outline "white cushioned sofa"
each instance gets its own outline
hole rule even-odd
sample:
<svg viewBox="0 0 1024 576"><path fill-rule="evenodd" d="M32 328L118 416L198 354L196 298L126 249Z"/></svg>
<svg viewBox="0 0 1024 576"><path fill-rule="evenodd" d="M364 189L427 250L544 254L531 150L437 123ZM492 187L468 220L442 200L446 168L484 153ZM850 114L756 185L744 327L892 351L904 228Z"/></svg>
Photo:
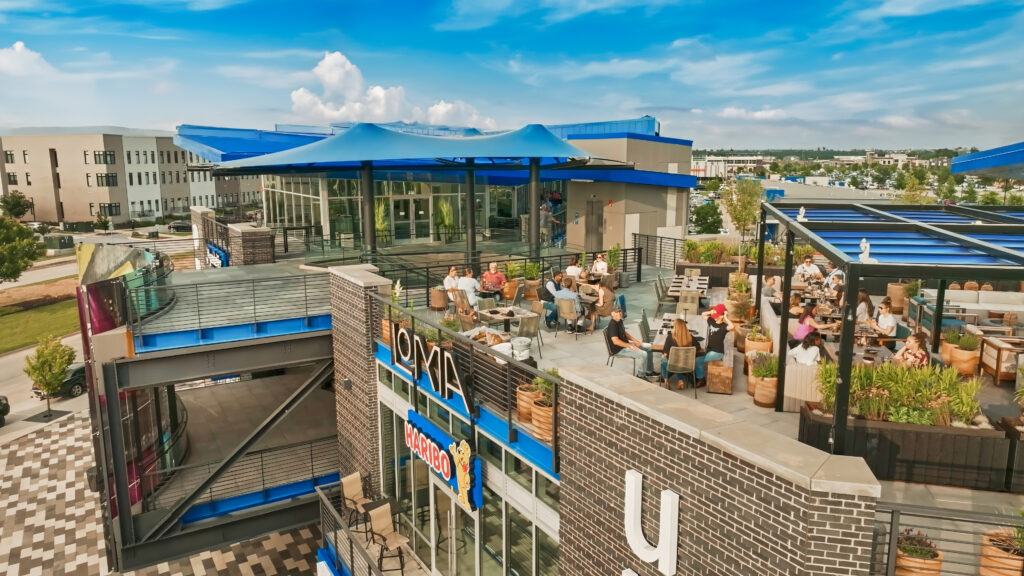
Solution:
<svg viewBox="0 0 1024 576"><path fill-rule="evenodd" d="M979 319L987 319L989 312L1003 314L1011 312L1018 314L1018 323L1024 319L1024 293L1019 292L986 291L972 290L946 290L945 298L950 304L962 307L969 314L976 314ZM937 291L933 289L923 289L920 294L930 302L934 303Z"/></svg>

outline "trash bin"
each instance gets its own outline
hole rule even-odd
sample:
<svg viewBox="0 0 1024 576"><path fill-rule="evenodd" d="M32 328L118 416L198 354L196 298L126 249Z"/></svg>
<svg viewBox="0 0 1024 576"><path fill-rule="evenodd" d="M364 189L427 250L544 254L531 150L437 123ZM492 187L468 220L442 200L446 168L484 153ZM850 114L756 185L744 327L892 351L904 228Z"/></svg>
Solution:
<svg viewBox="0 0 1024 576"><path fill-rule="evenodd" d="M515 360L525 360L529 358L532 342L530 338L520 337L511 339L512 351L512 355Z"/></svg>

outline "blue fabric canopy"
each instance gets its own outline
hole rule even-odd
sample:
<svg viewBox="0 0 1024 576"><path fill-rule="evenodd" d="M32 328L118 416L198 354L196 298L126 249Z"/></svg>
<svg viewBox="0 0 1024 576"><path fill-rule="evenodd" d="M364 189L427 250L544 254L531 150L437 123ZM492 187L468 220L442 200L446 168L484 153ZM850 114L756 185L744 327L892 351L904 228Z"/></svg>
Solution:
<svg viewBox="0 0 1024 576"><path fill-rule="evenodd" d="M353 126L344 132L307 145L261 156L222 163L214 170L229 172L269 172L295 170L307 171L321 169L325 171L359 167L363 161L373 161L376 167L421 165L425 168L461 163L470 158L475 159L478 167L486 168L487 164L521 163L528 158L542 158L542 164L559 163L571 158L587 158L589 154L560 139L540 124L531 124L515 131L494 135L463 137L439 137L393 131L373 124L362 123Z"/></svg>
<svg viewBox="0 0 1024 576"><path fill-rule="evenodd" d="M224 162L268 154L302 146L324 139L328 134L297 133L242 129L220 128L190 125L180 125L174 139L176 145L212 162Z"/></svg>

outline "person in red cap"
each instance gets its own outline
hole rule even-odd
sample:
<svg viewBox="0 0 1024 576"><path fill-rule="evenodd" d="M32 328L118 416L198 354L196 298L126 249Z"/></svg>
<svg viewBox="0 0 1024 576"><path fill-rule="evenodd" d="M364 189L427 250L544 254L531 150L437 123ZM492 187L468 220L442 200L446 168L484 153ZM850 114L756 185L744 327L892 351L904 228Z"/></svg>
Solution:
<svg viewBox="0 0 1024 576"><path fill-rule="evenodd" d="M695 376L700 384L704 383L706 376L706 366L708 362L712 362L723 358L725 353L724 340L728 331L733 331L735 327L725 314L726 308L724 304L718 304L702 314L707 320L708 329L707 350L705 354L696 359L695 368Z"/></svg>

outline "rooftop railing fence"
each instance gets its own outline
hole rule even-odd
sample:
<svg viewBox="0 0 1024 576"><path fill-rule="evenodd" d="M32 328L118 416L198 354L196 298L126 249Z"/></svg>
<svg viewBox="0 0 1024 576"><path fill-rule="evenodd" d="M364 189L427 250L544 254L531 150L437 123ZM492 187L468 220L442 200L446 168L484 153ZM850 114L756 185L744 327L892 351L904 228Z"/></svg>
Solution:
<svg viewBox="0 0 1024 576"><path fill-rule="evenodd" d="M517 442L520 431L524 431L533 438L551 447L553 454L552 469L558 473L558 419L561 379L502 353L483 343L440 325L424 314L394 303L383 296L373 294L373 301L378 309L374 313L384 320L375 330L375 339L381 340L384 326L396 321L430 343L451 349L458 365L464 376L463 384L471 400L471 405L483 407L506 422L505 441L510 444ZM537 433L532 424L519 421L516 406L516 388L521 385L531 385L538 377L550 385L552 405L553 431L549 439ZM410 386L410 403L416 407L418 390L415 386Z"/></svg>
<svg viewBox="0 0 1024 576"><path fill-rule="evenodd" d="M653 235L634 233L632 237L632 245L634 249L640 249L643 255L642 264L663 268L674 269L677 262L685 259L685 239L679 239Z"/></svg>
<svg viewBox="0 0 1024 576"><path fill-rule="evenodd" d="M315 488L320 499L321 517L321 531L325 546L336 573L345 574L352 576L383 576L375 561L365 547L366 537L361 533L357 534L352 531L347 520L342 518L342 514L349 516L344 510L343 499L340 483Z"/></svg>

